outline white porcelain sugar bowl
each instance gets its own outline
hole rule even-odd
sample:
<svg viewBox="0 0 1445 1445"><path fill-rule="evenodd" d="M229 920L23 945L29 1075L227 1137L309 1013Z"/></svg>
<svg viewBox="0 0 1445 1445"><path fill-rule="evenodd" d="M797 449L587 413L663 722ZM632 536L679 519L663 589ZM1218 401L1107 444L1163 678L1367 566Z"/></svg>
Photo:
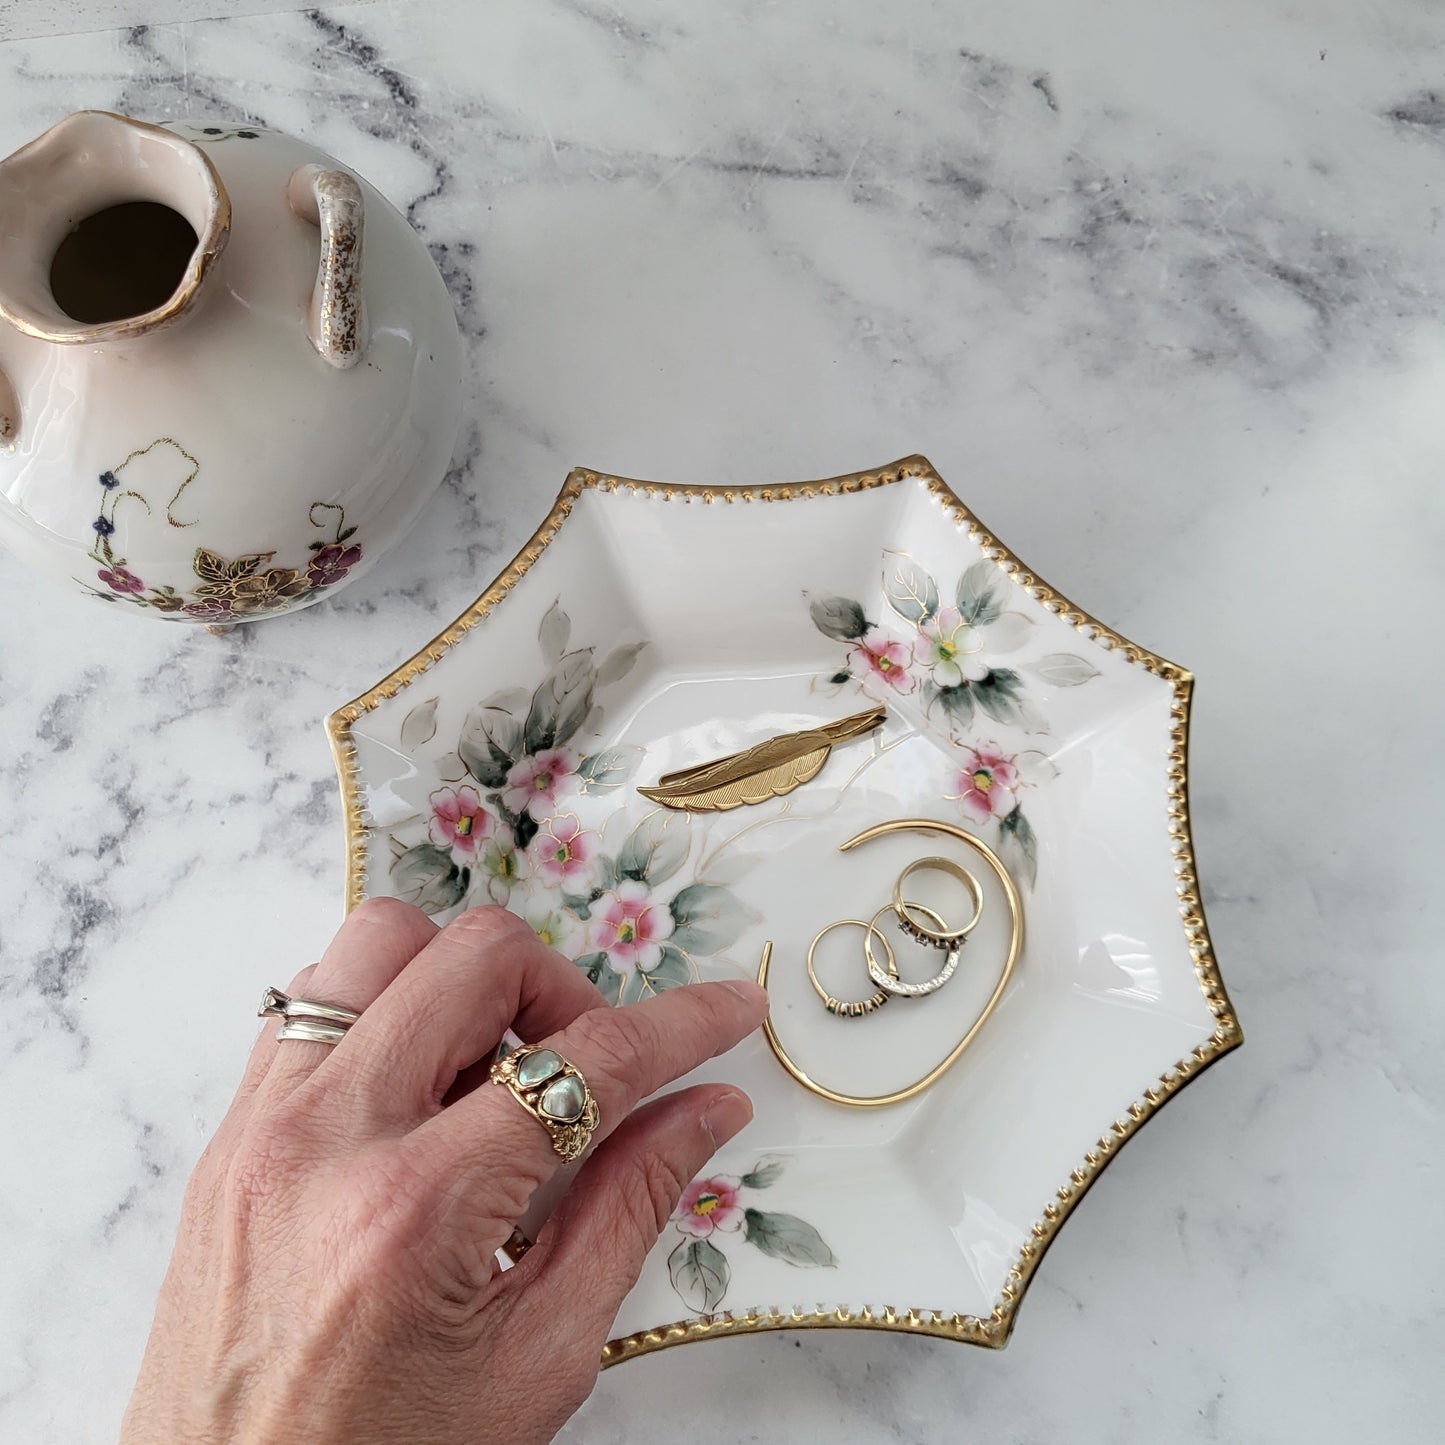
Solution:
<svg viewBox="0 0 1445 1445"><path fill-rule="evenodd" d="M156 126L101 111L75 113L0 164L0 537L24 561L75 588L157 618L223 627L306 606L357 577L406 532L446 472L459 423L460 347L454 312L443 281L420 238L377 190L311 146L260 127L185 121Z"/></svg>

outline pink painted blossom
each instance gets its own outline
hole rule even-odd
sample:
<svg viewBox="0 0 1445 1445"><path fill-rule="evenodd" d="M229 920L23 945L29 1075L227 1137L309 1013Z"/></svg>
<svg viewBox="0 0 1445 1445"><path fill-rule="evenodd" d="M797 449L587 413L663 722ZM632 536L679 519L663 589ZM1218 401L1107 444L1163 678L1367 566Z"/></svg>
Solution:
<svg viewBox="0 0 1445 1445"><path fill-rule="evenodd" d="M519 816L526 812L539 822L555 811L559 797L571 790L575 783L575 760L567 750L554 748L531 755L524 755L509 771L502 797L503 804L513 814Z"/></svg>
<svg viewBox="0 0 1445 1445"><path fill-rule="evenodd" d="M674 1222L683 1233L705 1239L717 1230L736 1231L744 1222L744 1208L738 1199L739 1179L724 1176L715 1176L695 1180L687 1186L673 1215Z"/></svg>
<svg viewBox="0 0 1445 1445"><path fill-rule="evenodd" d="M467 785L457 789L443 788L431 794L429 799L432 809L430 833L433 842L440 847L448 847L464 858L474 857L479 844L494 833L496 823L491 814L486 811L476 790Z"/></svg>
<svg viewBox="0 0 1445 1445"><path fill-rule="evenodd" d="M572 892L591 875L599 844L596 834L583 829L578 818L571 814L562 814L547 821L533 839L529 849L535 875L552 885L571 885Z"/></svg>
<svg viewBox="0 0 1445 1445"><path fill-rule="evenodd" d="M662 960L662 942L672 934L675 925L670 909L653 901L645 883L629 880L620 883L614 891L603 895L591 908L591 948L606 954L608 963L615 972L627 974L639 969L646 972L656 967Z"/></svg>
<svg viewBox="0 0 1445 1445"><path fill-rule="evenodd" d="M912 649L905 643L890 638L879 629L871 629L852 648L853 663L862 669L862 680L866 686L870 683L882 683L894 691L905 692L913 688L913 679L909 672L909 665L912 660Z"/></svg>
<svg viewBox="0 0 1445 1445"><path fill-rule="evenodd" d="M964 763L957 777L958 792L950 796L955 797L970 820L976 823L986 822L992 817L1005 817L1017 806L1016 791L1019 782L1016 758L1003 754L996 743L980 743L977 747L963 749Z"/></svg>

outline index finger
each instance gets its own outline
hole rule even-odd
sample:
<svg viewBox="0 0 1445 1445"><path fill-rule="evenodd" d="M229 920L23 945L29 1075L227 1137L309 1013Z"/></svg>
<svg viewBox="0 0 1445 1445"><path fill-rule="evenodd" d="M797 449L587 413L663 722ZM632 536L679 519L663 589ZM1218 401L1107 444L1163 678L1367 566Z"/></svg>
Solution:
<svg viewBox="0 0 1445 1445"><path fill-rule="evenodd" d="M768 993L750 980L730 980L677 987L643 1002L585 1013L564 1029L535 1043L557 1053L581 1075L597 1104L601 1118L593 1139L598 1142L618 1126L640 1101L710 1059L729 1050L757 1027L767 1012ZM546 1127L504 1087L487 1087L457 1102L410 1134L403 1144L449 1161L445 1168L471 1197L478 1229L498 1234L497 1246L507 1237L537 1188L562 1166Z"/></svg>

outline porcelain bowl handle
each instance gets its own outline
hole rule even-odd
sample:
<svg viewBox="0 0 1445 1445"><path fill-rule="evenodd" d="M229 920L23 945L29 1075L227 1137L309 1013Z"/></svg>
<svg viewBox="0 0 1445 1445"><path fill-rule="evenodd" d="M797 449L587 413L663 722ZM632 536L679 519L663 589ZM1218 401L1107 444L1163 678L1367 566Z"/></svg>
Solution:
<svg viewBox="0 0 1445 1445"><path fill-rule="evenodd" d="M366 344L362 297L362 259L365 205L358 181L345 171L308 164L299 167L288 181L287 200L294 214L320 228L321 248L317 277L307 309L306 324L312 344L324 360L337 369L348 369L362 359Z"/></svg>

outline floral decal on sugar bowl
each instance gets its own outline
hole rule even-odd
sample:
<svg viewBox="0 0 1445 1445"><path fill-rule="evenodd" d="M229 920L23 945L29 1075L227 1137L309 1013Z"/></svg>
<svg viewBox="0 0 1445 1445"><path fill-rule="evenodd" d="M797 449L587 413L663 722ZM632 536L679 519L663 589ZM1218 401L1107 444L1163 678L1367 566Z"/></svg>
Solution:
<svg viewBox="0 0 1445 1445"><path fill-rule="evenodd" d="M934 577L904 552L884 554L882 595L891 616L886 624L871 620L862 602L843 596L814 595L809 598L811 620L824 635L847 646L838 668L827 677L830 686L854 683L874 698L913 701L921 706L926 723L948 742L953 757L942 790L973 828L996 824L998 851L1018 879L1031 888L1037 880L1038 839L1022 808L1026 791L1056 777L1058 768L1042 748L1005 745L978 735L977 724L988 722L1033 735L1047 734L1048 724L1030 697L1030 677L1054 687L1077 687L1100 675L1084 656L1069 652L1053 652L1014 667L997 660L1027 649L1037 624L1027 613L1009 608L1010 582L995 562L982 559L966 569L947 598Z"/></svg>
<svg viewBox="0 0 1445 1445"><path fill-rule="evenodd" d="M761 1210L748 1202L753 1192L770 1188L784 1172L787 1161L774 1156L760 1161L741 1178L717 1174L693 1180L686 1188L670 1220L682 1238L667 1257L671 1285L685 1305L696 1313L713 1313L724 1301L731 1279L731 1268L721 1244L733 1238L798 1268L836 1267L837 1259L816 1228L794 1214Z"/></svg>
<svg viewBox="0 0 1445 1445"><path fill-rule="evenodd" d="M634 668L644 644L623 644L599 656L596 646L570 648L572 623L558 600L546 611L537 630L546 672L533 688L508 688L473 706L462 723L455 750L433 760L437 785L428 792L426 813L391 830L391 884L396 895L432 913L486 903L504 905L524 918L544 941L576 963L612 1003L629 1002L697 979L699 959L713 958L732 945L754 918L728 886L708 880L702 842L685 817L640 803L627 784L641 760L641 749L602 742L600 697ZM410 754L427 748L437 733L437 697L411 708L400 726L400 747Z"/></svg>
<svg viewBox="0 0 1445 1445"><path fill-rule="evenodd" d="M148 583L120 552L115 539L119 531L117 516L122 504L137 504L150 517L161 504L122 479L129 466L143 459L170 455L184 474L163 509L170 527L182 530L201 525L200 519L180 520L174 510L201 470L201 462L177 441L167 435L131 452L121 462L99 474L100 499L92 528L96 539L89 556L97 564L96 585L83 584L94 596L109 602L127 602L177 620L218 626L280 614L301 602L317 600L318 594L344 579L363 558L362 544L353 540L357 528L346 526L344 508L332 503L313 502L307 514L313 528L329 530L334 522L334 535L308 542L309 560L297 567L271 567L276 551L228 557L201 545L195 549L191 565L197 581L184 592L171 583Z"/></svg>

